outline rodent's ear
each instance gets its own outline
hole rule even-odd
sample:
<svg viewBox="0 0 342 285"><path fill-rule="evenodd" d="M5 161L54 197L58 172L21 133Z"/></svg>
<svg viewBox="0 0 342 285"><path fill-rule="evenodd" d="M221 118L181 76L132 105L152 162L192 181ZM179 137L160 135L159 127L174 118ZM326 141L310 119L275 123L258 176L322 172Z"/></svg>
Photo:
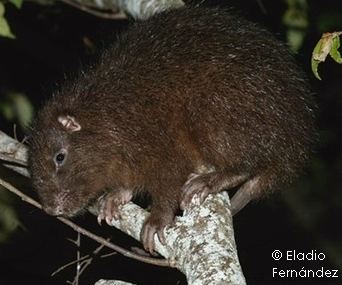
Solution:
<svg viewBox="0 0 342 285"><path fill-rule="evenodd" d="M81 129L81 125L76 121L75 117L67 115L62 115L58 117L58 122L62 124L62 125L67 131L71 132L80 131Z"/></svg>

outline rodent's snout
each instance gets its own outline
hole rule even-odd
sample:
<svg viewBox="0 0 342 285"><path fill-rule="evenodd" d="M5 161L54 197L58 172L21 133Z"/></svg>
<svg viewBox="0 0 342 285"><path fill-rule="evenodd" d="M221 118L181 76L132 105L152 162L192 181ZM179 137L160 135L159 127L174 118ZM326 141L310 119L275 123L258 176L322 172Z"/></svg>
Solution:
<svg viewBox="0 0 342 285"><path fill-rule="evenodd" d="M42 205L42 209L48 214L54 216L62 216L69 217L73 216L75 212L78 208L75 204L72 199L70 199L69 191L56 191L55 189L51 189L48 192L47 189L40 189L42 190L37 192L40 199Z"/></svg>
<svg viewBox="0 0 342 285"><path fill-rule="evenodd" d="M53 216L73 217L74 216L79 212L79 208L75 206L73 207L70 206L72 205L69 205L61 203L41 203L43 204L42 207L45 212L50 215Z"/></svg>

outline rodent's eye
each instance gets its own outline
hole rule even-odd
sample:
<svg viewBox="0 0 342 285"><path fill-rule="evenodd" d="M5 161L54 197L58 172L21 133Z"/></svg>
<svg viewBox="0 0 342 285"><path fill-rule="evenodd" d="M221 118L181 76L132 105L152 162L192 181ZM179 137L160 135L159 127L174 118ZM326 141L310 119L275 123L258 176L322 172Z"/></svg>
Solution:
<svg viewBox="0 0 342 285"><path fill-rule="evenodd" d="M61 166L65 161L66 157L66 151L63 149L58 152L56 154L54 159L57 166Z"/></svg>
<svg viewBox="0 0 342 285"><path fill-rule="evenodd" d="M59 164L60 163L64 161L65 155L61 153L59 153L58 155L57 153L56 160Z"/></svg>

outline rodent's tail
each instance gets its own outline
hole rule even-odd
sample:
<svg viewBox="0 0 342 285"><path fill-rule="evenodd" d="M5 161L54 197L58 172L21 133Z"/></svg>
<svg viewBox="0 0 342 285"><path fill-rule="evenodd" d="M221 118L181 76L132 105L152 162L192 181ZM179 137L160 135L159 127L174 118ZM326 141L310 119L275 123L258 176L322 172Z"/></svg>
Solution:
<svg viewBox="0 0 342 285"><path fill-rule="evenodd" d="M261 183L259 177L254 177L243 184L238 190L232 198L231 201L231 211L232 215L234 215L247 205L248 203L260 194L261 188Z"/></svg>

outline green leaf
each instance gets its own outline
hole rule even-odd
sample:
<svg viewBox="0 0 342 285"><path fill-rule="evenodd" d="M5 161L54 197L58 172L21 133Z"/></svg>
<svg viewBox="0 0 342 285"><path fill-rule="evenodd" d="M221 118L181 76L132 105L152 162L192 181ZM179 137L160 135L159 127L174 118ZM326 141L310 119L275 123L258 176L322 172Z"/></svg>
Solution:
<svg viewBox="0 0 342 285"><path fill-rule="evenodd" d="M28 126L32 120L34 112L34 109L31 103L25 95L20 93L12 93L10 97L11 97L14 107L16 111L17 118L20 125L20 126L24 128Z"/></svg>
<svg viewBox="0 0 342 285"><path fill-rule="evenodd" d="M311 68L314 74L317 79L321 80L321 76L320 78L318 71L318 66L320 62L316 60L312 59L311 62Z"/></svg>
<svg viewBox="0 0 342 285"><path fill-rule="evenodd" d="M8 193L5 190L1 185L0 187L0 243L2 243L8 240L13 232L20 226L20 223L13 207L11 204Z"/></svg>
<svg viewBox="0 0 342 285"><path fill-rule="evenodd" d="M9 2L13 4L16 8L20 9L22 6L23 0L9 0Z"/></svg>
<svg viewBox="0 0 342 285"><path fill-rule="evenodd" d="M330 55L337 63L342 64L342 58L340 52L338 50L340 46L340 40L339 36L337 36L333 38L332 46L331 48Z"/></svg>
<svg viewBox="0 0 342 285"><path fill-rule="evenodd" d="M317 79L321 79L318 73L318 66L320 63L325 61L328 55L329 55L338 63L342 63L341 55L338 50L340 46L340 41L339 36L342 35L342 32L334 32L332 33L324 33L321 38L316 45L313 51L311 60L311 64L312 70Z"/></svg>
<svg viewBox="0 0 342 285"><path fill-rule="evenodd" d="M322 39L320 39L316 45L313 51L311 61L311 67L314 74L317 79L321 80L321 78L318 73L318 67L319 63L323 60L316 59L319 57L317 55L321 53L322 45ZM323 62L325 59L324 57L324 59Z"/></svg>
<svg viewBox="0 0 342 285"><path fill-rule="evenodd" d="M306 0L286 0L288 7L283 16L282 20L284 25L287 26L287 40L293 52L297 52L301 47L305 38L307 29L309 25L308 14L308 5Z"/></svg>
<svg viewBox="0 0 342 285"><path fill-rule="evenodd" d="M287 34L287 42L289 43L290 47L293 52L298 52L298 51L301 47L303 43L306 33L305 31L298 29L288 29Z"/></svg>
<svg viewBox="0 0 342 285"><path fill-rule="evenodd" d="M5 11L5 7L3 3L1 1L0 4L0 36L6 37L14 39L15 37L12 33L6 19L5 19L4 15Z"/></svg>
<svg viewBox="0 0 342 285"><path fill-rule="evenodd" d="M0 106L0 110L3 115L7 121L11 121L15 118L15 114L11 104L8 102L2 102Z"/></svg>
<svg viewBox="0 0 342 285"><path fill-rule="evenodd" d="M5 8L3 3L1 1L0 4L0 17L3 17L5 12Z"/></svg>
<svg viewBox="0 0 342 285"><path fill-rule="evenodd" d="M286 26L301 29L306 29L308 26L309 25L306 13L302 11L295 9L288 9L285 13L283 17L283 22Z"/></svg>
<svg viewBox="0 0 342 285"><path fill-rule="evenodd" d="M0 101L0 113L6 120L11 121L17 120L20 126L25 129L31 122L34 114L34 108L32 104L25 94L14 92L8 92L3 96L4 100Z"/></svg>

